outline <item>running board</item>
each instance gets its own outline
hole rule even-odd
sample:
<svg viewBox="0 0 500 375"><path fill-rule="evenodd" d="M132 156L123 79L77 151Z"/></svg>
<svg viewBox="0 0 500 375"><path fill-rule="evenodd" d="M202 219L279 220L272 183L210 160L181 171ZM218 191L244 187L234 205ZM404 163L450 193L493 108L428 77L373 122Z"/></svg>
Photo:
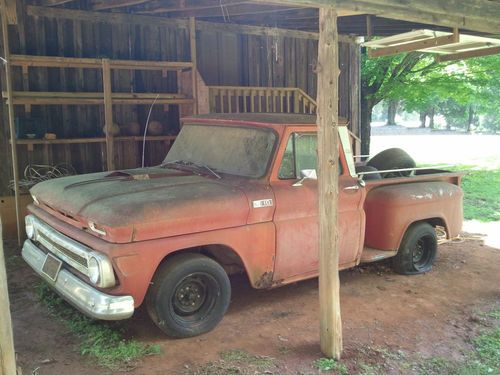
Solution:
<svg viewBox="0 0 500 375"><path fill-rule="evenodd" d="M364 247L363 251L361 255L360 263L369 263L392 257L396 255L398 251L394 251L380 250L367 247Z"/></svg>

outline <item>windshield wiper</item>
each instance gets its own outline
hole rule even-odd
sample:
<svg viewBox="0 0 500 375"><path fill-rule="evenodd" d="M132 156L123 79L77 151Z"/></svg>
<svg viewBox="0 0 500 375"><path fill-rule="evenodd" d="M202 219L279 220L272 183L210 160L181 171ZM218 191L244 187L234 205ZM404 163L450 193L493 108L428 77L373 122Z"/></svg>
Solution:
<svg viewBox="0 0 500 375"><path fill-rule="evenodd" d="M217 172L216 174L215 170L210 167L206 165L200 164L195 163L191 161L181 160L176 160L172 161L166 162L160 165L161 167L165 167L171 165L179 166L184 167L188 167L191 171L193 167L199 170L203 170L207 171L211 174L218 179L221 179L221 177Z"/></svg>

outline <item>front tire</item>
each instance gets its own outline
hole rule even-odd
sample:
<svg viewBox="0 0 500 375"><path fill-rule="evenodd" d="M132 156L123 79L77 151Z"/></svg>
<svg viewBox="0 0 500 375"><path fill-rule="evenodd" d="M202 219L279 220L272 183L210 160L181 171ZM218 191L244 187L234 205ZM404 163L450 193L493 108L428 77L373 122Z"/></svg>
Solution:
<svg viewBox="0 0 500 375"><path fill-rule="evenodd" d="M422 222L411 225L405 233L397 254L393 259L393 269L398 273L406 275L411 275L424 273L430 271L435 260L437 252L437 238L435 230L430 224Z"/></svg>
<svg viewBox="0 0 500 375"><path fill-rule="evenodd" d="M231 293L230 281L224 269L215 261L201 254L181 254L175 256L159 267L154 277L146 299L147 310L154 323L167 335L176 338L183 338L195 336L205 333L213 329L222 319L229 305Z"/></svg>

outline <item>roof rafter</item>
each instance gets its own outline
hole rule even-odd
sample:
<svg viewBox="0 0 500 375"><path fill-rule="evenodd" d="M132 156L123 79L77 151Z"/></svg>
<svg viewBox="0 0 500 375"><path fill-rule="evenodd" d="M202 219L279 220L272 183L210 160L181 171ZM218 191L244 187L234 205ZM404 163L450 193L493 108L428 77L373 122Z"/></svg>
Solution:
<svg viewBox="0 0 500 375"><path fill-rule="evenodd" d="M272 0L271 2L277 4L299 5L312 7L333 6L341 10L350 10L379 15L384 17L416 22L460 28L496 34L500 34L500 2L485 0L449 0L445 1L425 0L310 0ZM261 3L270 3L265 0L252 0Z"/></svg>

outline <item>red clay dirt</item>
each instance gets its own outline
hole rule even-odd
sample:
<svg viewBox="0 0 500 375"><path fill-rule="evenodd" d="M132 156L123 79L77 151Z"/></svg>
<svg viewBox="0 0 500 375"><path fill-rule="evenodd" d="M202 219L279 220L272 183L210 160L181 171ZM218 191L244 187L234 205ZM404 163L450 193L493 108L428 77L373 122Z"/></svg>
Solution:
<svg viewBox="0 0 500 375"><path fill-rule="evenodd" d="M382 365L383 373L394 374L404 373L388 360L387 355L412 359L437 356L459 360L470 347L469 340L481 327L480 311L486 311L500 302L500 250L484 246L478 240L441 245L435 266L429 274L414 276L403 276L393 273L386 265L375 264L341 272L341 300L343 324L344 350L343 361L354 375L359 371L359 362ZM319 350L318 293L317 280L311 280L268 291L252 290L244 276L232 279L233 291L232 301L227 315L215 330L202 336L189 339L173 340L166 337L151 323L144 309L138 310L132 319L120 323L129 336L142 342L161 344L162 354L143 358L130 373L138 374L178 374L204 373L203 367L209 362L218 361L222 352L237 349L255 355L274 357L273 367L258 373L279 374L315 374L319 372L311 364L322 355ZM50 374L103 374L111 371L98 366L89 358L80 356L77 351L78 339L56 320L38 303L32 289L38 280L24 263L15 261L10 265L9 284L16 350L23 373ZM7 256L15 253L15 246L7 246ZM410 367L405 373L413 373Z"/></svg>

